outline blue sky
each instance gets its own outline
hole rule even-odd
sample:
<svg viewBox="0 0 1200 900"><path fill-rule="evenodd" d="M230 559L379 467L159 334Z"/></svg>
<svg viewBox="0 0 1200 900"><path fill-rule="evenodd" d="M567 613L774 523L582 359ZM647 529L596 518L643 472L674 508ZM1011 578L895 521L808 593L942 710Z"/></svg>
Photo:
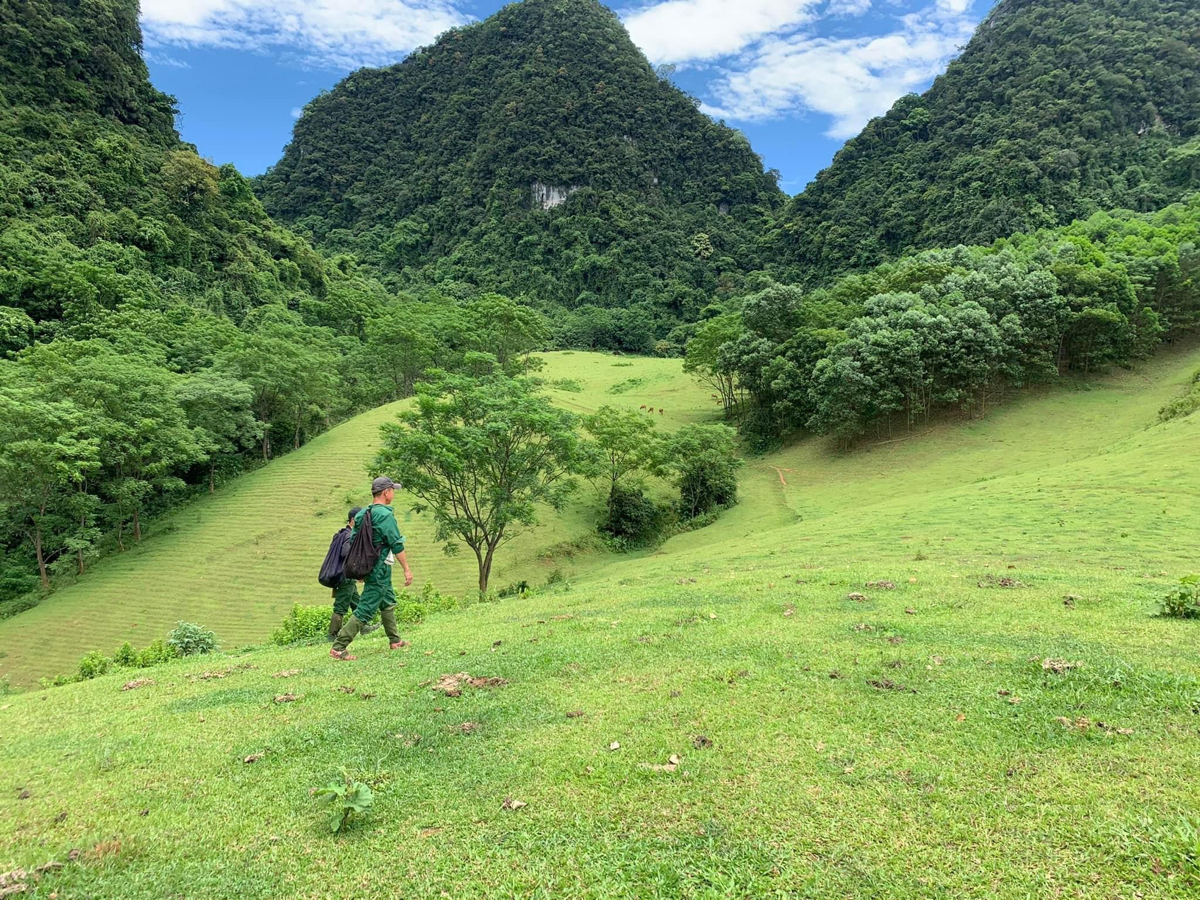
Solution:
<svg viewBox="0 0 1200 900"><path fill-rule="evenodd" d="M783 190L796 194L827 164L840 146L905 92L923 90L965 43L993 0L619 0L612 4L652 63L675 65L675 82L702 101L702 109L746 133L767 167L780 170ZM505 4L496 0L141 0L146 59L155 85L179 99L181 135L216 163L233 162L246 174L258 174L278 160L302 105L361 65L383 65L400 59L454 25L485 18Z"/></svg>

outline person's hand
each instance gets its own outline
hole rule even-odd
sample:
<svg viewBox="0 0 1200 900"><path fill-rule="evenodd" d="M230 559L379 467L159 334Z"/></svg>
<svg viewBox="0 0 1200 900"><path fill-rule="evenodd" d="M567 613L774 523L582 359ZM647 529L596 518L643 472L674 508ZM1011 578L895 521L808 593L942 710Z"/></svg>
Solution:
<svg viewBox="0 0 1200 900"><path fill-rule="evenodd" d="M413 582L414 577L411 569L405 569L405 587L410 586Z"/></svg>

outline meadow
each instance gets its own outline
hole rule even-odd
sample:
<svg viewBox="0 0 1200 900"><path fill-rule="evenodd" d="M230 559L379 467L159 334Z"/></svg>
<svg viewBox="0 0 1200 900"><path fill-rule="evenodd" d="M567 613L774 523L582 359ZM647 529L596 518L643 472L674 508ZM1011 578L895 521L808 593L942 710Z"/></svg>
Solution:
<svg viewBox="0 0 1200 900"><path fill-rule="evenodd" d="M0 697L0 865L27 869L26 895L66 897L931 897L935 896L1185 898L1200 890L1200 622L1157 618L1157 601L1177 578L1200 568L1200 415L1158 425L1157 410L1184 390L1200 352L1180 347L1130 372L1079 378L1026 395L976 421L950 422L841 455L825 441L806 441L746 463L739 504L713 524L641 554L565 553L594 527L594 494L512 547L495 580L540 582L556 566L569 578L528 595L436 614L407 634L411 647L390 653L379 635L363 640L357 663L331 661L323 647L232 649L265 636L295 600L321 602L314 569L388 408L358 418L175 518L170 526L29 613L0 624L1 671L63 670L88 649L119 644L131 615L148 639L183 617L215 629L227 652L68 686ZM663 407L663 427L714 418L716 406L669 361L550 353L545 376L579 381L554 397L582 413L606 402ZM330 835L312 794L344 769L374 787L375 808L339 836ZM409 519L416 578L453 592L471 584L470 560L445 560ZM451 697L435 688L444 674L503 679Z"/></svg>

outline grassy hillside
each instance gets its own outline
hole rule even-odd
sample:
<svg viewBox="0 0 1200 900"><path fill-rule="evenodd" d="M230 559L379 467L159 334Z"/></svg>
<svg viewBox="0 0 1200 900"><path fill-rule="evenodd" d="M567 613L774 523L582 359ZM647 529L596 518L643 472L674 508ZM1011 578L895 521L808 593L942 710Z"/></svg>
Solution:
<svg viewBox="0 0 1200 900"><path fill-rule="evenodd" d="M1155 425L1157 407L1182 390L1200 351L1168 353L1140 371L1084 381L1015 403L979 422L943 427L844 457L815 442L751 464L743 473L743 503L713 527L530 597L439 614L411 632L412 648L389 654L379 636L365 640L357 664L335 663L320 646L186 660L145 672L155 683L124 692L122 676L0 699L0 863L30 868L81 850L78 860L27 883L33 896L378 897L829 897L1036 896L1184 898L1200 887L1200 826L1193 799L1200 772L1198 623L1154 618L1156 600L1175 577L1195 569L1200 517L1200 415ZM311 794L343 767L375 785L375 810L342 837L329 837ZM429 681L456 671L506 679L507 685L444 696ZM550 368L612 379L615 359L560 355ZM667 377L650 396L688 398L682 383Z"/></svg>
<svg viewBox="0 0 1200 900"><path fill-rule="evenodd" d="M299 450L182 509L159 526L159 532L138 548L104 561L73 585L62 589L38 607L0 624L0 673L21 684L73 670L81 655L95 648L109 653L127 640L139 646L164 635L178 620L196 621L213 630L226 648L262 642L295 604L319 605L329 596L315 577L331 538L349 507L370 501L365 465L378 448L378 426L393 417L399 405L390 405L359 416L323 434ZM656 418L665 428L711 416L706 394L681 372L678 360L627 360L596 354L549 354L546 378L579 380L582 391L553 390L556 400L578 412L590 412L605 403L636 408L650 402L666 411ZM551 548L594 534L595 492L583 484L576 503L562 516L549 516L546 526L502 549L495 569L496 588L521 579L540 585L556 567L568 575L595 563L596 551L579 556L577 547ZM441 591L464 595L476 582L475 562L469 553L448 559L434 542L431 519L411 513L412 497L397 498L396 505L419 587L430 579Z"/></svg>

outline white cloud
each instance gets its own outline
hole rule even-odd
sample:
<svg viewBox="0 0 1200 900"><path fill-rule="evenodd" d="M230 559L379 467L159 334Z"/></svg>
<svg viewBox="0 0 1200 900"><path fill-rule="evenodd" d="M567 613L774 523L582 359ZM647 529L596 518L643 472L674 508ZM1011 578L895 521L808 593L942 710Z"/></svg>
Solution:
<svg viewBox="0 0 1200 900"><path fill-rule="evenodd" d="M872 5L872 0L830 0L825 13L830 16L857 16L862 15L869 11Z"/></svg>
<svg viewBox="0 0 1200 900"><path fill-rule="evenodd" d="M815 10L823 0L667 0L653 5L623 11L622 18L634 41L654 63L679 63L708 60L737 53L761 37L785 29L791 29L813 20Z"/></svg>
<svg viewBox="0 0 1200 900"><path fill-rule="evenodd" d="M296 53L310 61L342 68L392 63L418 46L429 43L439 34L470 19L448 0L142 0L142 24L148 46L169 45L187 47L204 46L254 50L281 49Z"/></svg>
<svg viewBox="0 0 1200 900"><path fill-rule="evenodd" d="M744 121L759 121L810 110L832 117L827 136L842 139L856 135L872 117L885 113L899 97L923 86L940 72L972 34L974 22L948 7L970 5L964 0L940 0L937 6L900 18L896 31L878 36L844 37L819 37L806 32L764 39L726 69L711 87L716 103L703 106L710 115Z"/></svg>
<svg viewBox="0 0 1200 900"><path fill-rule="evenodd" d="M155 65L176 68L191 68L189 63L165 53L157 53L149 50L145 50L142 55L145 62Z"/></svg>

